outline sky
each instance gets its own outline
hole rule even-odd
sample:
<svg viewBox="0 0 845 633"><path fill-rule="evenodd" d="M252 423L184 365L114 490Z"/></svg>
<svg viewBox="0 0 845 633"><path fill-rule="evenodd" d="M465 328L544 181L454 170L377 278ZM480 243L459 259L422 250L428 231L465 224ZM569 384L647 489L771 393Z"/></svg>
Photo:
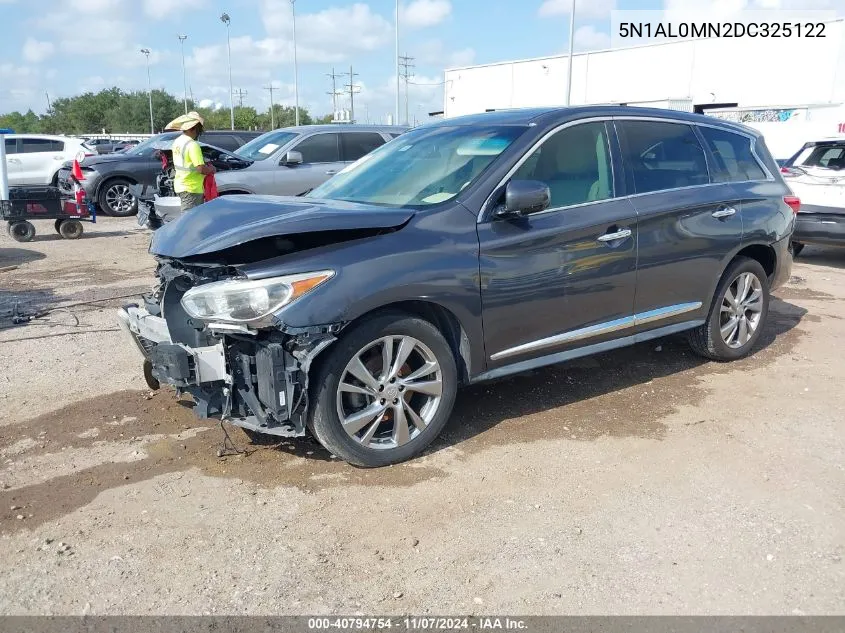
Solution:
<svg viewBox="0 0 845 633"><path fill-rule="evenodd" d="M224 10L230 17L232 81L235 91L244 90L243 103L265 111L269 106L271 85L275 103L294 105L293 18L290 0L0 0L0 23L6 27L0 43L0 112L31 108L40 114L47 110L47 100L117 86L125 90L147 90L147 59L139 49L148 48L151 85L181 97L184 89L179 34L187 35L184 48L187 83L194 100L204 106L228 107L227 27L219 19ZM408 101L410 120L443 108L443 71L447 68L558 54L568 51L570 0L402 0L400 11L400 53L414 58ZM355 97L356 119L380 123L393 111L396 82L394 62L395 0L295 0L300 104L317 116L333 111L331 73L347 73L352 65L359 92ZM610 48L610 14L614 9L671 10L697 9L722 17L743 9L833 9L845 14L845 0L577 0L575 51ZM349 108L349 95L337 97L339 108ZM350 83L347 75L337 77L337 87ZM401 109L406 108L403 83Z"/></svg>

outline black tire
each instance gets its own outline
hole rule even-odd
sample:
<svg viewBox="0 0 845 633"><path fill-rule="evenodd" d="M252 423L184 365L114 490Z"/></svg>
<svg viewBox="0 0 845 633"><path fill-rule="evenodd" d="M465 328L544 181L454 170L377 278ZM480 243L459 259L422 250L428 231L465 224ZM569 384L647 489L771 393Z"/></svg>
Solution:
<svg viewBox="0 0 845 633"><path fill-rule="evenodd" d="M67 220L62 220L59 226L59 232L62 238L71 240L80 238L83 234L84 230L82 223L78 220L74 219L65 219Z"/></svg>
<svg viewBox="0 0 845 633"><path fill-rule="evenodd" d="M707 319L703 325L691 331L687 337L694 352L708 359L723 362L737 360L749 355L766 325L770 298L769 283L767 275L759 262L750 258L738 257L727 267L716 289ZM730 346L721 333L722 325L723 303L726 299L727 292L742 273L750 273L756 277L759 282L761 290L761 303L757 325L746 342L742 345ZM729 319L734 318L729 312L725 314Z"/></svg>
<svg viewBox="0 0 845 633"><path fill-rule="evenodd" d="M32 241L36 233L34 225L27 221L17 221L15 222L10 222L7 229L10 236L14 240L18 242L28 242Z"/></svg>
<svg viewBox="0 0 845 633"><path fill-rule="evenodd" d="M54 227L56 232L60 234L60 226L63 220L61 219L56 219L54 223Z"/></svg>
<svg viewBox="0 0 845 633"><path fill-rule="evenodd" d="M451 348L439 330L429 322L403 313L390 312L377 315L353 327L338 341L329 348L311 376L310 403L308 427L317 440L330 452L353 465L364 467L378 467L405 461L421 453L439 434L448 420L454 405L458 380L455 359ZM339 384L348 363L366 347L386 336L404 336L411 337L426 346L438 364L441 378L441 394L433 416L422 431L416 427L411 431L417 434L403 445L382 449L370 448L352 438L343 428L338 412L337 397Z"/></svg>
<svg viewBox="0 0 845 633"><path fill-rule="evenodd" d="M137 213L138 200L131 193L131 188L135 183L127 179L119 178L115 178L104 183L100 188L98 196L98 202L101 210L108 215L116 217L128 217ZM128 204L124 202L127 194L131 196L131 200Z"/></svg>
<svg viewBox="0 0 845 633"><path fill-rule="evenodd" d="M798 257L803 250L805 246L803 243L795 242L791 242L790 246L791 246L792 253L793 257Z"/></svg>

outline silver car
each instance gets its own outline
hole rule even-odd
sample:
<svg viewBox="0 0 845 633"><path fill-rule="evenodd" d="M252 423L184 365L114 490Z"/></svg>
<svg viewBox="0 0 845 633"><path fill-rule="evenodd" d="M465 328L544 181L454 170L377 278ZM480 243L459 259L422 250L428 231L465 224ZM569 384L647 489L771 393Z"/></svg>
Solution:
<svg viewBox="0 0 845 633"><path fill-rule="evenodd" d="M321 184L349 164L403 133L408 128L391 126L345 125L330 124L284 128L271 131L240 147L235 153L239 157L253 162L245 168L216 173L217 190L222 194L232 194L236 193L296 196L307 192Z"/></svg>

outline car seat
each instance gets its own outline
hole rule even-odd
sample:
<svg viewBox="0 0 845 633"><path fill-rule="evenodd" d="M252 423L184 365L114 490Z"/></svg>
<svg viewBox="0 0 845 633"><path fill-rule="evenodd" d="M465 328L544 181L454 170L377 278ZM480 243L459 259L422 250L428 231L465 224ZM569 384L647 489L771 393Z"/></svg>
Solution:
<svg viewBox="0 0 845 633"><path fill-rule="evenodd" d="M606 147L603 135L597 134L585 125L569 129L559 137L543 147L534 171L534 178L548 184L551 194L551 207L558 207L604 199L610 197L610 177L607 169L599 169L599 165L608 165Z"/></svg>

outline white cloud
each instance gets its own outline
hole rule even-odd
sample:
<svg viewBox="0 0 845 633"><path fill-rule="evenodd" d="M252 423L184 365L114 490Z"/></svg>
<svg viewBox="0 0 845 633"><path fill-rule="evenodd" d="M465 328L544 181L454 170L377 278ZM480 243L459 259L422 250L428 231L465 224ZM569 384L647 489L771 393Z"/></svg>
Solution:
<svg viewBox="0 0 845 633"><path fill-rule="evenodd" d="M607 49L611 47L611 39L609 33L598 30L591 25L584 25L576 29L574 37L574 46L577 51L591 51Z"/></svg>
<svg viewBox="0 0 845 633"><path fill-rule="evenodd" d="M475 59L475 49L468 47L458 50L448 50L442 41L438 39L431 39L423 42L415 47L414 51L417 63L423 66L431 66L440 69L461 67L471 65Z"/></svg>
<svg viewBox="0 0 845 633"><path fill-rule="evenodd" d="M400 30L402 27L413 28L423 28L433 26L438 24L445 20L451 13L452 9L450 0L413 0L410 4L400 6Z"/></svg>
<svg viewBox="0 0 845 633"><path fill-rule="evenodd" d="M668 11L685 11L709 13L719 16L727 16L745 10L830 10L839 9L840 14L845 12L845 8L840 0L664 0L664 8Z"/></svg>
<svg viewBox="0 0 845 633"><path fill-rule="evenodd" d="M199 9L205 6L207 0L144 0L143 4L143 8L146 15L154 19L159 20L178 15L189 9Z"/></svg>
<svg viewBox="0 0 845 633"><path fill-rule="evenodd" d="M30 37L25 42L22 51L22 55L24 60L31 63L38 63L45 60L53 54L55 47L53 43L48 41L40 41Z"/></svg>
<svg viewBox="0 0 845 633"><path fill-rule="evenodd" d="M604 19L610 17L610 12L616 9L616 0L578 0L576 3L576 21L578 18L593 19ZM544 0L537 13L543 17L547 17L561 15L569 15L571 11L572 0Z"/></svg>

